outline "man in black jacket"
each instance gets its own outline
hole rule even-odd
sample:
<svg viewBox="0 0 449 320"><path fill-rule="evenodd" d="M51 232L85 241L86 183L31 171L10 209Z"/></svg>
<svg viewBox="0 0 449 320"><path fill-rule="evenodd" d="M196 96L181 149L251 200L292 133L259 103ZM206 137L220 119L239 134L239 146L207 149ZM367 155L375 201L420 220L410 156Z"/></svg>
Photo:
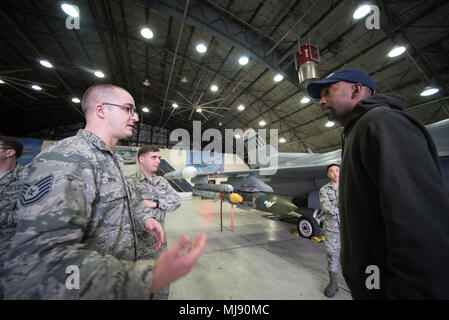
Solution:
<svg viewBox="0 0 449 320"><path fill-rule="evenodd" d="M374 94L376 89L374 81L362 70L344 70L330 75L326 79L309 84L307 89L310 96L318 100L324 113L332 120L336 120L344 126L339 195L342 246L341 263L344 277L355 299L449 299L449 201L442 181L440 165L434 143L427 130L416 120L404 112L405 100L396 94Z"/></svg>

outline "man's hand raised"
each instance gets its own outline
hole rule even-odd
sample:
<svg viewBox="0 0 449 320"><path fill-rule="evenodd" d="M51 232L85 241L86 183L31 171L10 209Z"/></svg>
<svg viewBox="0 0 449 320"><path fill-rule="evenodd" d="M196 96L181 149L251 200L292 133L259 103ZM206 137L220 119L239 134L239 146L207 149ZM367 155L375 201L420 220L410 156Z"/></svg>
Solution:
<svg viewBox="0 0 449 320"><path fill-rule="evenodd" d="M172 247L160 255L156 261L153 278L152 293L156 292L170 283L180 278L190 272L193 266L203 251L206 243L206 233L200 233L196 235L191 244L188 236L184 236Z"/></svg>

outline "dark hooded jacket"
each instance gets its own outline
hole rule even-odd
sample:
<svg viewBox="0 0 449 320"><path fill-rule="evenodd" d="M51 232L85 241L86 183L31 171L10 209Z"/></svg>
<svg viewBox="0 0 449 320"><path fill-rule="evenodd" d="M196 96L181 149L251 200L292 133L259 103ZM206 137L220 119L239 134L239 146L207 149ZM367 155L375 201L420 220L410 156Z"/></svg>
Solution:
<svg viewBox="0 0 449 320"><path fill-rule="evenodd" d="M393 94L379 94L360 101L353 110L345 126L343 136L342 166L340 176L340 206L342 242L341 261L344 277L355 299L449 299L449 200L442 181L440 167L436 149L429 133L417 120L402 111L405 107L405 102L400 96Z"/></svg>

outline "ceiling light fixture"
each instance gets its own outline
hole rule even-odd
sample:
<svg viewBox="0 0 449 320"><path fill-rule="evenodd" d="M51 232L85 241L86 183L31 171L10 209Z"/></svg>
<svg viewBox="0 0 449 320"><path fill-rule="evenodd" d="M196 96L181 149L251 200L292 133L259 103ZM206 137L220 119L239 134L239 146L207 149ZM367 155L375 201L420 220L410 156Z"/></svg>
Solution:
<svg viewBox="0 0 449 320"><path fill-rule="evenodd" d="M143 37L147 39L149 39L153 38L154 34L153 34L152 30L147 27L143 27L145 28L142 28L140 32L142 36Z"/></svg>
<svg viewBox="0 0 449 320"><path fill-rule="evenodd" d="M329 128L334 126L336 124L334 122L330 121L329 121L324 125Z"/></svg>
<svg viewBox="0 0 449 320"><path fill-rule="evenodd" d="M4 84L5 83L1 78L0 80L0 84Z"/></svg>
<svg viewBox="0 0 449 320"><path fill-rule="evenodd" d="M51 68L54 66L47 60L40 60L40 64L47 68Z"/></svg>
<svg viewBox="0 0 449 320"><path fill-rule="evenodd" d="M280 74L276 74L275 78L274 76L274 81L277 82L278 82L282 81L284 77L282 77L284 76Z"/></svg>
<svg viewBox="0 0 449 320"><path fill-rule="evenodd" d="M245 106L244 105L240 105L236 108L240 111L241 111L245 110Z"/></svg>
<svg viewBox="0 0 449 320"><path fill-rule="evenodd" d="M429 86L425 88L420 94L422 96L429 96L435 94L439 92L439 89L434 87L429 87Z"/></svg>
<svg viewBox="0 0 449 320"><path fill-rule="evenodd" d="M204 43L201 43L197 44L196 48L197 52L202 53L206 52L207 50L207 48L205 44Z"/></svg>
<svg viewBox="0 0 449 320"><path fill-rule="evenodd" d="M238 134L236 134L235 137L236 139L240 139L241 136Z"/></svg>
<svg viewBox="0 0 449 320"><path fill-rule="evenodd" d="M306 96L305 96L299 101L304 104L305 104L309 102L310 102L310 98Z"/></svg>
<svg viewBox="0 0 449 320"><path fill-rule="evenodd" d="M369 5L360 5L355 11L353 15L353 18L357 20L362 18L366 16L369 12L370 14L371 9Z"/></svg>
<svg viewBox="0 0 449 320"><path fill-rule="evenodd" d="M148 107L143 107L142 110L143 112L148 113L150 111Z"/></svg>
<svg viewBox="0 0 449 320"><path fill-rule="evenodd" d="M265 126L266 124L267 123L263 120L262 119L259 123L260 126Z"/></svg>
<svg viewBox="0 0 449 320"><path fill-rule="evenodd" d="M188 80L184 75L181 80L181 82L186 83L188 82Z"/></svg>
<svg viewBox="0 0 449 320"><path fill-rule="evenodd" d="M72 102L76 103L80 103L81 102L79 98L75 97L73 99L72 97Z"/></svg>
<svg viewBox="0 0 449 320"><path fill-rule="evenodd" d="M39 85L35 85L35 84L31 86L31 88L38 91L42 90L42 89Z"/></svg>
<svg viewBox="0 0 449 320"><path fill-rule="evenodd" d="M213 84L210 88L211 91L216 92L218 90L218 86L214 84L214 86Z"/></svg>
<svg viewBox="0 0 449 320"><path fill-rule="evenodd" d="M100 71L95 71L94 75L99 78L101 78L105 77L104 73Z"/></svg>
<svg viewBox="0 0 449 320"><path fill-rule="evenodd" d="M403 54L406 50L406 47L404 46L396 46L388 53L388 57L393 58L391 57L396 57Z"/></svg>
<svg viewBox="0 0 449 320"><path fill-rule="evenodd" d="M240 65L246 65L249 61L248 57L244 56L240 57L238 61Z"/></svg>
<svg viewBox="0 0 449 320"><path fill-rule="evenodd" d="M173 103L172 106L174 108L178 108L179 107L177 103Z"/></svg>
<svg viewBox="0 0 449 320"><path fill-rule="evenodd" d="M202 111L202 109L201 108L197 108L196 111L196 112L201 113Z"/></svg>
<svg viewBox="0 0 449 320"><path fill-rule="evenodd" d="M142 84L146 87L149 87L150 85L150 83L147 78Z"/></svg>
<svg viewBox="0 0 449 320"><path fill-rule="evenodd" d="M282 137L279 139L280 144L281 143L285 143L286 141L286 139Z"/></svg>
<svg viewBox="0 0 449 320"><path fill-rule="evenodd" d="M65 3L64 2L61 6L62 10L68 15L72 17L78 17L79 15L79 13L76 6L75 6Z"/></svg>

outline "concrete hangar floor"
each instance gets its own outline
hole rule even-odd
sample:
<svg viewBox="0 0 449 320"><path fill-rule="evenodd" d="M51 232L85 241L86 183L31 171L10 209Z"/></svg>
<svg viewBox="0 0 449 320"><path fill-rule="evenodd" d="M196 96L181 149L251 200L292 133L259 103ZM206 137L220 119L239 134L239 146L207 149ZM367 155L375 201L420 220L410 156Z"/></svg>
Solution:
<svg viewBox="0 0 449 320"><path fill-rule="evenodd" d="M208 235L205 251L189 274L171 285L169 300L327 300L323 292L328 283L327 262L324 243L318 243L295 235L296 225L275 217L271 218L259 211L253 210L248 211L234 208L234 231L231 227L231 207L229 203L223 203L223 231L220 233L220 202L194 196L193 199L183 199L182 204L176 211L167 213L166 220L167 241L170 248L184 233L192 238L198 232L204 232ZM332 300L350 300L351 296L344 280L340 274L338 279L339 290Z"/></svg>

